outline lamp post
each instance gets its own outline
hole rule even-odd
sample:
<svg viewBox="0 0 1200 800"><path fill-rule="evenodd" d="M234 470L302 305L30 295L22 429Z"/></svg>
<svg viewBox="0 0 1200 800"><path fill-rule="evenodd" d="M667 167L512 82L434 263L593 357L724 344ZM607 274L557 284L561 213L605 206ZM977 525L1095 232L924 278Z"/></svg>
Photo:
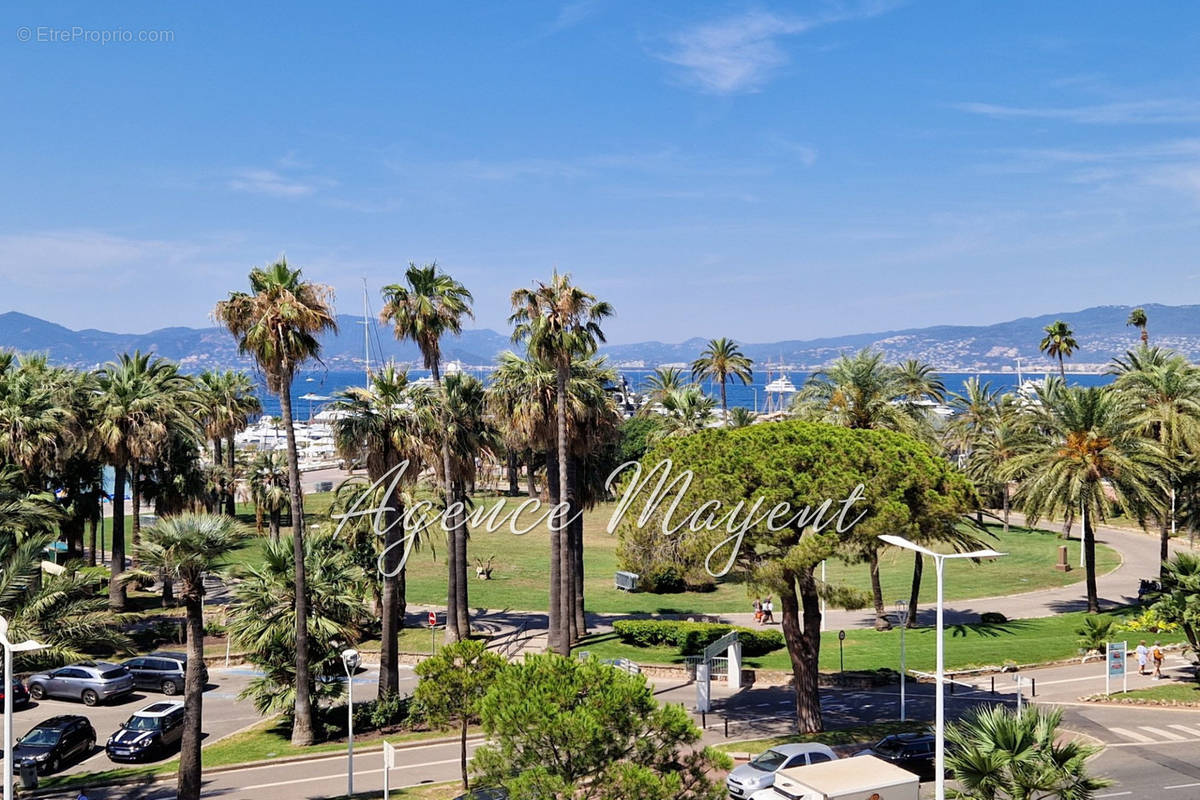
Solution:
<svg viewBox="0 0 1200 800"><path fill-rule="evenodd" d="M944 697L944 648L943 635L944 613L943 590L943 571L945 559L974 559L999 557L1005 555L992 549L963 553L937 553L901 537L892 535L880 535L880 539L888 544L917 552L934 560L935 564L937 591L936 620L936 648L935 733L936 741L935 764L935 800L945 800L945 720Z"/></svg>
<svg viewBox="0 0 1200 800"><path fill-rule="evenodd" d="M6 683L4 694L4 719L3 726L5 763L4 768L3 800L13 800L13 771L12 754L14 748L12 730L13 704L12 678L13 668L13 653L31 651L45 648L44 644L31 640L16 644L11 644L8 638L9 623L4 617L0 617L0 644L3 648L4 679Z"/></svg>
<svg viewBox="0 0 1200 800"><path fill-rule="evenodd" d="M341 652L341 658L347 674L348 710L348 760L347 783L347 795L352 797L354 793L353 786L353 701L352 688L353 674L361 662L361 657L357 650L348 648Z"/></svg>
<svg viewBox="0 0 1200 800"><path fill-rule="evenodd" d="M896 606L900 627L900 721L906 721L906 663L905 636L907 603L902 600L896 602Z"/></svg>

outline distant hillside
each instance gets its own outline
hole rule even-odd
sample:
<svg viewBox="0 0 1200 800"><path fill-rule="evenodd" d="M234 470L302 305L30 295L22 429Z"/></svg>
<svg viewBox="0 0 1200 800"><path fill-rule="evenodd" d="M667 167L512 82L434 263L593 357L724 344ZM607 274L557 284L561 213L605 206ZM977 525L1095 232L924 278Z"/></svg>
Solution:
<svg viewBox="0 0 1200 800"><path fill-rule="evenodd" d="M987 326L939 326L805 340L742 344L743 351L758 363L781 363L801 369L821 366L841 354L865 347L882 349L892 361L918 357L943 370L998 371L1013 369L1018 356L1031 371L1047 368L1050 363L1037 351L1044 326L1060 318L1073 328L1079 347L1068 368L1097 370L1114 356L1136 345L1137 331L1125 325L1131 306L1100 306L1079 311L1019 319ZM167 328L144 334L121 334L92 330L72 331L66 327L16 312L0 314L0 348L47 352L55 363L91 367L111 359L117 353L136 349L153 351L192 368L247 366L227 332L218 328ZM1200 306L1171 306L1146 304L1152 343L1176 349L1200 361ZM676 344L653 342L606 346L603 351L615 364L629 367L691 362L705 344L703 339L695 338ZM507 335L486 329L466 331L461 337L445 340L443 358L473 365L491 364L499 352L513 347ZM331 369L355 368L363 363L362 317L339 315L337 334L326 336L322 343L324 360ZM373 321L371 327L372 356L420 365L420 353L411 342L396 342L389 328Z"/></svg>

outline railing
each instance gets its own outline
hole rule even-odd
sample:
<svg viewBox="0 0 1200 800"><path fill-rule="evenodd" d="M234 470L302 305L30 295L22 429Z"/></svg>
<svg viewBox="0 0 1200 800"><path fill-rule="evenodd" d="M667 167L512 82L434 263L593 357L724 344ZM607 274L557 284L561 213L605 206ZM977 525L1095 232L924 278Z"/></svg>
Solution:
<svg viewBox="0 0 1200 800"><path fill-rule="evenodd" d="M519 651L524 642L523 636L526 632L529 624L529 620L524 620L519 626L497 644L495 649L498 655L506 659L511 661Z"/></svg>

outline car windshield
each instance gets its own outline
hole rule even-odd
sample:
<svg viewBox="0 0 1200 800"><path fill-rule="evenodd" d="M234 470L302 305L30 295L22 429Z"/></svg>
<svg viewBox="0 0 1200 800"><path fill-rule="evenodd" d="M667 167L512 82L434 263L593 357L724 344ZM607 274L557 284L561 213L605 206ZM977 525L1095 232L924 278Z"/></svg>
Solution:
<svg viewBox="0 0 1200 800"><path fill-rule="evenodd" d="M750 766L763 771L772 772L778 769L785 761L787 756L775 750L768 750L761 754L756 758L748 763Z"/></svg>
<svg viewBox="0 0 1200 800"><path fill-rule="evenodd" d="M118 679L126 674L126 668L122 667L118 667L101 673L101 678L108 680Z"/></svg>
<svg viewBox="0 0 1200 800"><path fill-rule="evenodd" d="M136 731L151 731L160 729L161 718L140 716L134 715L126 722L124 727L129 730Z"/></svg>
<svg viewBox="0 0 1200 800"><path fill-rule="evenodd" d="M885 738L876 744L872 749L876 752L882 755L898 755L903 749L903 744L900 740L889 738Z"/></svg>
<svg viewBox="0 0 1200 800"><path fill-rule="evenodd" d="M20 742L20 744L34 746L53 746L58 742L61 735L59 731L46 729L35 728L28 733Z"/></svg>

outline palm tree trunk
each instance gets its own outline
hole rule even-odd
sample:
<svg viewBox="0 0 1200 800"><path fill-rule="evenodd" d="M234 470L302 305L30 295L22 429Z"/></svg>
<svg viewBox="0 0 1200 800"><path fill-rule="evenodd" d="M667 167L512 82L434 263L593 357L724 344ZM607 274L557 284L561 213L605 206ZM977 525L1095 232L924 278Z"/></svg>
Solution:
<svg viewBox="0 0 1200 800"><path fill-rule="evenodd" d="M1086 584L1088 613L1099 613L1099 607L1095 565L1095 539L1090 515L1085 504L1082 510L1083 543L1086 574Z"/></svg>
<svg viewBox="0 0 1200 800"><path fill-rule="evenodd" d="M567 414L567 384L569 377L570 365L569 356L557 366L556 380L557 442L559 475L561 498L556 522L550 535L559 542L557 550L558 564L557 574L559 579L556 596L558 606L557 610L559 624L557 645L554 649L562 656L570 655L569 620L572 614L572 605L569 593L570 557L571 552L569 536L567 530L568 508L574 503L574 492L569 473Z"/></svg>
<svg viewBox="0 0 1200 800"><path fill-rule="evenodd" d="M188 657L186 667L184 686L184 699L185 709L177 784L177 797L181 800L199 800L201 794L202 774L201 751L204 683L203 675L204 628L203 624L202 587L185 586L185 597Z"/></svg>
<svg viewBox="0 0 1200 800"><path fill-rule="evenodd" d="M460 755L460 762L462 786L464 790L468 789L468 770L467 749L468 717L464 713L461 718Z"/></svg>
<svg viewBox="0 0 1200 800"><path fill-rule="evenodd" d="M534 455L532 449L526 450L526 462L527 494L529 498L536 498L537 494L534 474L535 470L534 463Z"/></svg>
<svg viewBox="0 0 1200 800"><path fill-rule="evenodd" d="M131 523L131 542L135 552L140 540L140 526L141 496L140 473L140 464L136 459L131 461L129 473L132 512Z"/></svg>
<svg viewBox="0 0 1200 800"><path fill-rule="evenodd" d="M269 511L269 533L272 541L278 541L281 531L281 509L276 508Z"/></svg>
<svg viewBox="0 0 1200 800"><path fill-rule="evenodd" d="M398 641L401 617L400 606L400 572L401 540L400 523L403 518L403 501L398 483L387 503L389 509L385 513L384 553L383 562L384 571L381 598L381 634L380 665L377 696L381 699L390 694L399 694Z"/></svg>
<svg viewBox="0 0 1200 800"><path fill-rule="evenodd" d="M787 570L783 576L783 587L780 593L781 625L792 667L798 732L815 733L823 730L818 679L818 668L820 645L820 605L810 568L806 577ZM801 627L801 605L796 589L798 579L807 583L800 597L803 603L803 627Z"/></svg>
<svg viewBox="0 0 1200 800"><path fill-rule="evenodd" d="M723 427L728 427L729 423L728 416L728 410L726 392L725 376L721 376L720 390L721 402L723 414Z"/></svg>
<svg viewBox="0 0 1200 800"><path fill-rule="evenodd" d="M869 557L870 578L876 618L875 625L875 630L890 630L891 625L886 616L879 573L879 555L877 550L872 550Z"/></svg>
<svg viewBox="0 0 1200 800"><path fill-rule="evenodd" d="M902 621L906 627L911 629L917 627L917 621L919 597L923 574L923 555L919 552L914 552L914 567L906 620Z"/></svg>
<svg viewBox="0 0 1200 800"><path fill-rule="evenodd" d="M1064 358L1061 349L1058 354L1058 358L1060 367L1060 375L1065 385L1065 373Z"/></svg>
<svg viewBox="0 0 1200 800"><path fill-rule="evenodd" d="M296 678L294 718L291 742L295 746L310 746L314 740L314 710L311 696L308 630L308 606L304 538L304 518L302 489L292 411L290 374L281 381L280 403L287 444L293 546L295 565L295 593L296 641L295 674Z"/></svg>
<svg viewBox="0 0 1200 800"><path fill-rule="evenodd" d="M89 545L87 562L89 566L95 567L97 563L97 538L98 520L94 515L88 520L89 532Z"/></svg>
<svg viewBox="0 0 1200 800"><path fill-rule="evenodd" d="M1006 535L1009 533L1010 525L1010 500L1008 483L1002 486L1003 531Z"/></svg>
<svg viewBox="0 0 1200 800"><path fill-rule="evenodd" d="M569 643L573 646L579 642L579 629L576 614L576 597L578 590L575 566L576 552L574 536L576 505L573 499L567 510L567 525L562 533L567 552L566 566L563 574L567 605L564 617L566 624ZM578 477L577 458L570 456L568 466L568 475L571 485L576 485Z"/></svg>
<svg viewBox="0 0 1200 800"><path fill-rule="evenodd" d="M256 533L260 535L264 532L264 514L262 506L256 500L255 505L255 511Z"/></svg>
<svg viewBox="0 0 1200 800"><path fill-rule="evenodd" d="M109 594L109 605L113 611L125 611L127 601L125 584L119 578L124 573L126 565L125 558L124 519L127 470L126 463L116 463L114 469L113 514L112 518L111 555Z"/></svg>
<svg viewBox="0 0 1200 800"><path fill-rule="evenodd" d="M466 496L463 484L460 480L452 483L459 510L456 521L454 537L455 561L458 571L456 585L456 601L457 625L460 638L469 638L471 634L469 612L469 591L467 542L468 536L466 506Z"/></svg>
<svg viewBox="0 0 1200 800"><path fill-rule="evenodd" d="M448 644L464 637L458 626L459 617L457 608L458 586L460 571L457 564L457 549L455 539L457 532L457 520L447 519L447 562L448 578L445 640ZM442 474L442 486L444 503L447 510L453 502L453 492L451 482L451 461L448 441L443 440L441 444ZM443 412L445 411L445 398L442 392L442 384L439 361L435 360L430 364L431 374Z"/></svg>
<svg viewBox="0 0 1200 800"><path fill-rule="evenodd" d="M227 488L225 514L230 517L236 517L236 491L237 483L235 478L236 464L236 450L234 437L231 435L228 439L228 444L226 452L226 464L228 473L226 486Z"/></svg>
<svg viewBox="0 0 1200 800"><path fill-rule="evenodd" d="M169 573L165 570L160 573L160 578L162 586L161 601L161 607L166 608L172 607L175 603L174 601L173 582Z"/></svg>
<svg viewBox="0 0 1200 800"><path fill-rule="evenodd" d="M574 603L575 629L579 640L585 637L587 633L585 606L583 541L584 529L582 515L578 515L571 523L573 543L573 565L575 586Z"/></svg>
<svg viewBox="0 0 1200 800"><path fill-rule="evenodd" d="M507 472L509 484L509 496L517 496L520 492L519 486L518 459L515 451L509 449L507 455Z"/></svg>
<svg viewBox="0 0 1200 800"><path fill-rule="evenodd" d="M555 534L553 527L557 520L557 514L550 522L549 538L550 548L550 566L548 604L548 637L547 646L550 651L556 651L560 625L559 608L559 593L561 589L561 582L559 574L559 556L560 540ZM558 450L553 437L547 443L545 454L546 488L547 501L552 508L558 505L562 498L560 475L558 468Z"/></svg>
<svg viewBox="0 0 1200 800"><path fill-rule="evenodd" d="M1073 524L1073 513L1068 511L1065 516L1062 528L1062 533L1063 539L1068 540L1070 539L1070 535Z"/></svg>

